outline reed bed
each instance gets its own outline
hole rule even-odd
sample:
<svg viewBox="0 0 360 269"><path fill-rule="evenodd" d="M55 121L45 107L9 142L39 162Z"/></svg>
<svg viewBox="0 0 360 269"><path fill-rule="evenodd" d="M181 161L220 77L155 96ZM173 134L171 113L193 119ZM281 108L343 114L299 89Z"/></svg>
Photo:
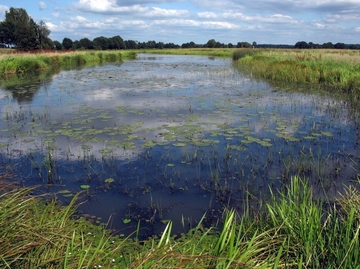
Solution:
<svg viewBox="0 0 360 269"><path fill-rule="evenodd" d="M258 78L287 83L316 84L332 89L339 90L346 93L360 93L360 52L356 50L292 50L277 49L265 50L239 50L233 53L233 58L236 62L239 69L252 76Z"/></svg>
<svg viewBox="0 0 360 269"><path fill-rule="evenodd" d="M73 51L71 52L58 52L34 54L28 53L22 53L16 54L12 53L0 54L0 74L4 75L22 73L26 73L50 69L56 69L80 66L88 64L99 64L109 62L115 62L133 58L137 55L133 52L129 51Z"/></svg>
<svg viewBox="0 0 360 269"><path fill-rule="evenodd" d="M341 198L332 203L314 199L311 189L306 182L298 177L292 177L289 186L278 194L273 193L272 198L255 212L249 207L242 212L231 210L225 211L223 219L217 226L207 228L203 225L206 214L195 228L179 236L172 235L172 222L168 223L162 234L142 241L137 238L124 238L110 234L104 227L93 225L86 220L73 217L76 210L76 197L66 206L59 206L54 199L44 199L34 195L35 188L17 188L0 194L0 224L2 228L0 232L0 267L5 268L271 268L351 268L360 263L359 233L360 229L359 206L359 193L354 187L349 187Z"/></svg>

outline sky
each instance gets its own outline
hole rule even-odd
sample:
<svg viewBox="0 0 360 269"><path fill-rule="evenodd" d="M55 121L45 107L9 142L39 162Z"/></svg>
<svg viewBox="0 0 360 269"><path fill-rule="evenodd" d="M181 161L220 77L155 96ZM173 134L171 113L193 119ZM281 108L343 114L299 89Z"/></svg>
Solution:
<svg viewBox="0 0 360 269"><path fill-rule="evenodd" d="M205 44L208 40L213 39L223 44L242 42L265 44L284 44L293 45L299 41L311 42L321 44L328 42L337 43L360 44L360 0L222 0L115 0L0 0L0 21L4 20L6 11L11 7L25 9L30 16L37 22L43 20L51 31L50 38L61 42L66 37L74 41L85 37L91 40L98 36L112 37L118 35L124 39L145 42L152 40L159 42L181 44L191 42L198 44Z"/></svg>

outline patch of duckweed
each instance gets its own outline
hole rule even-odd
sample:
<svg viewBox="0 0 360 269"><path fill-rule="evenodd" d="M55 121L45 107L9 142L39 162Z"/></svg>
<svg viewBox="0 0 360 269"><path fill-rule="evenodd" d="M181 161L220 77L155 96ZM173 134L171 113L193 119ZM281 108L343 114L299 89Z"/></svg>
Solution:
<svg viewBox="0 0 360 269"><path fill-rule="evenodd" d="M113 151L113 149L107 148L102 148L104 149L100 149L99 152L103 154L111 154Z"/></svg>
<svg viewBox="0 0 360 269"><path fill-rule="evenodd" d="M328 137L333 137L333 134L329 132L324 131L320 133L322 134L321 135Z"/></svg>
<svg viewBox="0 0 360 269"><path fill-rule="evenodd" d="M9 145L8 143L0 142L0 148L5 147Z"/></svg>
<svg viewBox="0 0 360 269"><path fill-rule="evenodd" d="M157 145L157 143L153 141L149 140L145 142L140 146L143 148L151 148Z"/></svg>

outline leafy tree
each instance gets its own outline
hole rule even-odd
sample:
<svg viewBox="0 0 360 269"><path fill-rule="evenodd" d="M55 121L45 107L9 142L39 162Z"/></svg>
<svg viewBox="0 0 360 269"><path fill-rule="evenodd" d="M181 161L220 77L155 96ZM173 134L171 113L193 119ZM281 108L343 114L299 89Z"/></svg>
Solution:
<svg viewBox="0 0 360 269"><path fill-rule="evenodd" d="M137 43L136 41L132 40L127 40L124 42L125 44L126 49L136 49L138 48Z"/></svg>
<svg viewBox="0 0 360 269"><path fill-rule="evenodd" d="M83 38L79 40L81 47L81 48L86 49L93 49L93 43L90 39L86 38Z"/></svg>
<svg viewBox="0 0 360 269"><path fill-rule="evenodd" d="M95 49L100 50L107 50L109 47L109 43L108 38L107 38L103 36L99 36L101 37L97 37L93 39L93 45Z"/></svg>
<svg viewBox="0 0 360 269"><path fill-rule="evenodd" d="M42 21L38 24L28 15L25 9L19 8L15 8L11 7L5 14L5 20L2 22L0 22L0 42L4 45L9 46L13 46L16 48L24 50L39 49L52 46L52 41L48 37L51 31L47 28L46 23Z"/></svg>
<svg viewBox="0 0 360 269"><path fill-rule="evenodd" d="M324 43L322 46L322 48L334 48L334 46L332 42L326 42L328 43Z"/></svg>
<svg viewBox="0 0 360 269"><path fill-rule="evenodd" d="M237 44L237 48L250 48L251 46L251 44L247 42L238 42Z"/></svg>
<svg viewBox="0 0 360 269"><path fill-rule="evenodd" d="M54 40L56 41L53 41L53 45L54 49L58 50L62 50L63 48L62 44L58 41Z"/></svg>
<svg viewBox="0 0 360 269"><path fill-rule="evenodd" d="M62 42L62 44L63 48L67 50L72 49L73 45L73 41L69 38L64 38Z"/></svg>
<svg viewBox="0 0 360 269"><path fill-rule="evenodd" d="M309 49L310 47L310 46L307 42L303 41L300 41L295 44L295 48L302 49Z"/></svg>
<svg viewBox="0 0 360 269"><path fill-rule="evenodd" d="M345 49L346 47L347 46L343 43L339 43L341 42L337 43L334 45L334 48L339 49Z"/></svg>
<svg viewBox="0 0 360 269"><path fill-rule="evenodd" d="M166 45L162 42L159 42L155 44L155 48L159 49L163 49L165 46Z"/></svg>
<svg viewBox="0 0 360 269"><path fill-rule="evenodd" d="M109 38L109 49L125 49L126 47L124 42L122 38L118 35L116 36L115 36L111 38Z"/></svg>
<svg viewBox="0 0 360 269"><path fill-rule="evenodd" d="M40 49L45 48L51 48L52 42L48 37L50 33L50 31L43 20L41 20L36 26L35 31L36 37L39 43L39 47Z"/></svg>
<svg viewBox="0 0 360 269"><path fill-rule="evenodd" d="M81 44L78 40L74 40L76 41L73 41L73 45L72 48L77 50L81 49Z"/></svg>
<svg viewBox="0 0 360 269"><path fill-rule="evenodd" d="M216 42L215 39L211 39L207 41L209 42L206 43L206 47L210 48L214 48L216 46Z"/></svg>

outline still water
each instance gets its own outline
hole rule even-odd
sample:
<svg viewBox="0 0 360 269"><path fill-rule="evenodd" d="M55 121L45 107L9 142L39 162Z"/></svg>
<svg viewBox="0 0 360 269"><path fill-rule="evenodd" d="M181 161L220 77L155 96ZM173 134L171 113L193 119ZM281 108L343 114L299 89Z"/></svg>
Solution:
<svg viewBox="0 0 360 269"><path fill-rule="evenodd" d="M241 211L246 203L258 202L267 198L270 190L288 185L291 175L299 175L307 180L314 189L314 196L332 200L346 186L359 179L360 164L358 110L344 98L311 91L303 86L300 90L290 86L284 90L250 78L237 70L231 60L200 56L151 55L140 54L136 59L120 63L60 72L46 79L34 78L27 83L8 83L5 79L0 86L0 173L8 175L22 185L39 185L62 201L68 201L76 193L82 191L85 202L78 213L101 223L108 223L108 227L125 234L135 231L139 222L143 236L161 233L167 220L172 220L174 232L182 232L195 225L205 213L205 222L211 223L220 217L224 207L234 207Z"/></svg>

